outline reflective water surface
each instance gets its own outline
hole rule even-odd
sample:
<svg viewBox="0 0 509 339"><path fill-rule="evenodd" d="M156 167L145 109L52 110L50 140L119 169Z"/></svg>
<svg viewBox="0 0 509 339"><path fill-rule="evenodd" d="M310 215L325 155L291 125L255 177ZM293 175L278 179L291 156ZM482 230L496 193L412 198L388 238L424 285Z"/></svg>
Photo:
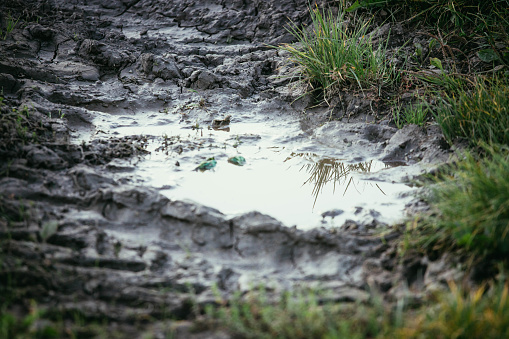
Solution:
<svg viewBox="0 0 509 339"><path fill-rule="evenodd" d="M358 159L354 147L346 152L344 148L321 144L301 130L298 120L293 117L272 118L268 114L233 115L229 128L215 129L209 127L213 117L194 116L180 116L174 113L142 112L132 115L103 115L95 120L96 130L112 136L147 135L150 141L147 148L152 154L139 158L134 171L128 174L135 183L156 187L170 199L188 199L217 209L224 213L233 215L254 210L267 214L281 221L286 225L306 229L321 226L340 226L347 218L366 223L374 217L383 222L392 223L402 218L404 206L411 198L407 192L413 190L409 186L391 179L393 171L399 179L406 166L394 167L374 159L351 160ZM218 164L212 169L201 172L193 170L201 163L212 156ZM228 162L229 157L242 156L246 159L246 165L238 166ZM125 160L115 160L119 166Z"/></svg>

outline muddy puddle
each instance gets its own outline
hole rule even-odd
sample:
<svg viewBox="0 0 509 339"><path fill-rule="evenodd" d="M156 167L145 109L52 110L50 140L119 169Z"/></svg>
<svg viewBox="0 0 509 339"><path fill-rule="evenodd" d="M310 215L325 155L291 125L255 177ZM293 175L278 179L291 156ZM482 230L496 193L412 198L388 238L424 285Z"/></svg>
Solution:
<svg viewBox="0 0 509 339"><path fill-rule="evenodd" d="M415 172L416 168L403 162L385 163L377 159L376 152L367 152L361 136L352 136L338 145L315 138L312 133L302 131L301 116L288 105L268 105L265 101L245 100L234 105L212 104L194 92L160 109L125 113L98 113L94 123L96 131L75 140L91 141L100 138L143 135L147 141L144 146L149 153L134 160L115 160L109 164L109 169L118 169L118 177L139 184L154 187L171 200L189 200L214 208L231 217L251 211L257 211L272 216L286 225L305 230L317 227L339 227L349 220L365 225L374 222L390 224L403 219L405 206L413 197L413 188L400 180L409 172ZM196 166L213 157L217 164L210 170L198 171ZM230 163L228 158L243 156L247 163L241 166ZM226 116L231 116L229 123L222 122ZM213 126L218 122L224 126ZM225 98L221 102L233 100Z"/></svg>
<svg viewBox="0 0 509 339"><path fill-rule="evenodd" d="M289 21L299 25L311 22L306 1L177 1L165 0L68 2L34 0L40 7L39 19L13 31L7 39L0 40L0 83L5 95L0 110L6 126L0 134L0 238L6 247L0 281L18 277L20 287L31 291L24 302L34 299L42 307L72 315L83 314L86 319L110 319L112 324L122 324L131 338L133 319L192 319L188 300L192 297L201 307L215 302L214 285L227 301L238 291L246 292L258 283L275 289L318 288L332 292L335 301L365 301L369 299L368 287L372 284L389 295L397 295L422 284L414 277L424 264L420 259L399 265L395 250L400 228L390 226L421 207L411 180L450 156L438 126L395 128L389 106L358 93L341 93L330 108L315 102L317 98L303 94L290 79L295 70L284 53L267 47L293 41L286 29ZM395 46L408 38L395 28L390 32ZM20 16L28 2L13 2L12 13ZM216 165L205 171L194 170L202 163L213 157ZM10 12L9 2L0 2L0 14ZM233 156L246 161L242 166L228 162ZM175 338L199 338L185 333Z"/></svg>

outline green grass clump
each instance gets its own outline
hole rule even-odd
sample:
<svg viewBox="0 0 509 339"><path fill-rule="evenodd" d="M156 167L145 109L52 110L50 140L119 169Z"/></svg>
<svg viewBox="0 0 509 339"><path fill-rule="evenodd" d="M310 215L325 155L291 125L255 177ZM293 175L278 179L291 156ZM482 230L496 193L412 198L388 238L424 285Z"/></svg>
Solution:
<svg viewBox="0 0 509 339"><path fill-rule="evenodd" d="M479 260L485 257L506 258L509 252L509 148L504 148L496 150L485 145L486 158L480 160L470 153L465 154L464 159L456 164L453 175L440 180L433 188L430 200L432 210L436 212L436 216L430 216L416 224L414 228L409 228L411 242L431 250L445 250L453 248L460 250L465 250Z"/></svg>
<svg viewBox="0 0 509 339"><path fill-rule="evenodd" d="M403 109L399 108L393 111L393 119L397 127L401 128L406 125L413 124L420 126L424 126L427 120L428 114L430 111L429 105L423 102L412 105L407 106Z"/></svg>
<svg viewBox="0 0 509 339"><path fill-rule="evenodd" d="M2 305L0 308L0 338L57 338L61 337L53 326L48 324L43 324L39 326L36 326L37 321L41 319L42 312L36 306L35 302L32 302L30 312L26 316L19 318L11 312L7 311L6 306Z"/></svg>
<svg viewBox="0 0 509 339"><path fill-rule="evenodd" d="M440 125L447 140L452 143L458 139L464 139L474 146L480 142L505 144L509 146L509 87L506 82L501 80L483 81L479 79L473 89L469 91L458 91L456 95L446 95L439 106L435 118Z"/></svg>
<svg viewBox="0 0 509 339"><path fill-rule="evenodd" d="M437 304L422 311L414 318L407 321L404 328L396 331L398 338L435 338L439 339L458 338L469 338L490 339L509 338L509 293L508 285L499 283L486 292L483 287L465 293L453 283L450 283L450 293L441 293Z"/></svg>
<svg viewBox="0 0 509 339"><path fill-rule="evenodd" d="M251 292L247 298L243 299L238 295L230 302L229 306L224 306L217 309L210 308L206 311L210 317L219 321L220 325L224 326L237 336L243 338L286 338L290 339L327 338L365 338L374 337L383 333L388 317L381 317L384 313L382 306L369 308L359 304L347 303L342 304L324 303L319 302L319 295L314 291L283 293L278 301L269 302L264 290L260 290Z"/></svg>
<svg viewBox="0 0 509 339"><path fill-rule="evenodd" d="M356 0L346 11L354 11L360 8L368 8L377 9L381 8L388 9L402 9L408 13L409 18L433 26L438 25L444 27L449 27L462 29L466 25L474 26L480 22L479 18L485 18L489 16L497 17L499 13L507 11L507 0Z"/></svg>
<svg viewBox="0 0 509 339"><path fill-rule="evenodd" d="M238 297L216 310L210 307L207 312L210 317L219 321L220 325L226 328L237 338L273 338L286 339L313 338L338 339L345 338L354 339L369 338L392 339L427 338L447 339L452 338L509 338L509 298L508 287L504 277L500 277L499 281L490 285L488 289L484 287L474 289L469 293L457 287L454 282L449 282L449 290L441 291L431 296L424 305L417 308L406 305L404 299L400 299L393 306L383 304L379 298L374 297L370 303L320 303L316 292L285 293L277 300L269 303L263 289L242 300Z"/></svg>
<svg viewBox="0 0 509 339"><path fill-rule="evenodd" d="M388 60L386 53L386 46L381 38L375 45L371 34L368 34L369 20L356 20L357 24L352 28L344 19L344 13L341 9L336 17L330 11L324 13L317 8L310 10L312 21L312 29L300 28L295 25L291 26L289 31L298 41L297 45L284 45L279 48L290 53L292 61L296 62L301 67L302 77L314 89L323 91L326 98L337 92L340 88L355 88L375 90L377 95L380 95L381 89L395 81L397 74L394 67Z"/></svg>
<svg viewBox="0 0 509 339"><path fill-rule="evenodd" d="M15 19L9 12L5 21L5 31L3 30L1 26L0 25L0 38L3 38L3 40L6 40L8 35L12 32L18 23L20 19L20 18ZM1 25L1 21L0 24Z"/></svg>

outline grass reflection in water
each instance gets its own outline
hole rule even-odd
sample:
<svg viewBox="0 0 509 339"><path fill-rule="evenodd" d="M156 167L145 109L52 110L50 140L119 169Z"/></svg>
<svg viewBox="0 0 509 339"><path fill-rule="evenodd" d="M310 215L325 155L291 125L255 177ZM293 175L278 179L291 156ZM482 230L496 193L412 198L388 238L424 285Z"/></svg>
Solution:
<svg viewBox="0 0 509 339"><path fill-rule="evenodd" d="M362 193L355 187L354 177L350 174L353 172L361 172L368 173L373 170L373 160L352 164L346 164L336 159L325 158L311 164L306 164L301 167L301 171L304 170L310 174L310 176L302 185L313 184L314 186L312 193L314 197L313 209L314 208L319 194L320 194L327 183L332 182L333 184L333 192L334 194L337 186L346 185L343 195L344 196L351 185L353 186L358 193ZM376 182L376 187L385 195L386 195ZM389 165L385 165L385 167L389 167Z"/></svg>

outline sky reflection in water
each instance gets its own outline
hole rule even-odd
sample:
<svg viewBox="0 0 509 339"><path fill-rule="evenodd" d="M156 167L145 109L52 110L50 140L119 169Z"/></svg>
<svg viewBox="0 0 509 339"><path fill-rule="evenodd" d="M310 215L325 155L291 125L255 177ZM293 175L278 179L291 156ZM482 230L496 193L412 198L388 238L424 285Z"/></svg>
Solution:
<svg viewBox="0 0 509 339"><path fill-rule="evenodd" d="M387 170L388 165L376 160L352 163L347 160L359 155L353 149L343 152L335 148L318 143L301 131L298 121L277 121L260 118L252 122L233 121L230 125L231 131L215 131L200 123L204 128L193 130L194 123L184 124L170 124L173 115L159 114L131 117L102 116L102 120L97 119L97 129L112 131L116 136L146 134L155 136L149 148L151 154L143 158L129 175L141 178L145 184L158 188L168 198L178 200L188 199L217 209L226 214L233 215L255 210L273 217L287 225L307 229L320 226L339 226L348 219L357 220L362 217L361 209L366 212L373 210L379 212L381 221L391 223L401 219L404 207L411 198L400 199L399 195L413 189L403 184L386 179L391 176L376 174ZM213 156L218 163L213 169L202 172L193 171L201 162ZM247 163L243 166L236 166L228 163L228 158L239 155L245 157ZM345 212L331 220L321 216L329 211L340 209Z"/></svg>

